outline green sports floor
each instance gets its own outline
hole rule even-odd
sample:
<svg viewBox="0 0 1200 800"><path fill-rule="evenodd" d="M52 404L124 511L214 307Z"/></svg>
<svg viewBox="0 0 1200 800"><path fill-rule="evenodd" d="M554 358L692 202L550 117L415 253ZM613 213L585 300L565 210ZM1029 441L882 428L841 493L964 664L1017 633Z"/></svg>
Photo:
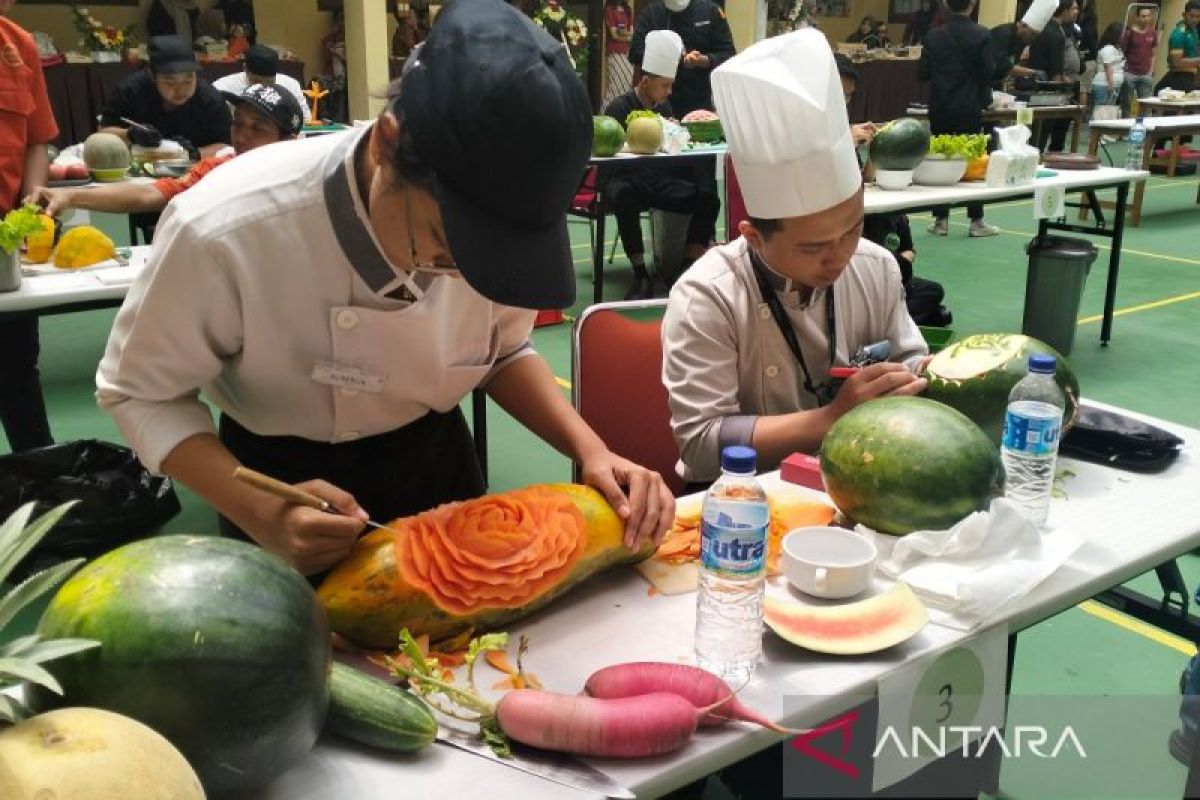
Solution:
<svg viewBox="0 0 1200 800"><path fill-rule="evenodd" d="M1196 352L1200 342L1200 215L1196 177L1154 178L1148 183L1142 227L1127 228L1112 345L1102 349L1098 342L1107 253L1104 248L1086 287L1072 364L1087 396L1200 429L1200 372ZM1180 671L1195 648L1189 643L1088 602L1021 634L1013 690L1022 694L1120 694L1162 697L1177 692ZM944 284L956 334L1020 329L1026 259L1023 249L1035 229L1030 200L987 207L987 220L1003 229L994 239L968 239L964 211L953 213L951 235L943 240L925 234L927 214L912 218L918 256L917 273ZM94 406L92 381L115 311L103 310L47 317L42 320L42 371L53 429L58 441L94 437L121 441L113 423ZM569 462L546 447L493 406L489 412L490 462L493 489L502 490L538 481L570 479ZM1167 755L1167 736L1179 721L1167 712L1137 722L1131 741L1128 766L1146 775L1144 798L1181 796L1186 770ZM570 375L569 325L538 328L533 341L567 388ZM168 525L168 532L213 532L216 528L214 513L183 489L183 512ZM568 315L579 312L592 297L587 223L572 223L580 298ZM1060 796L1054 788L1023 779L1020 770L1006 769L1001 779L1004 794L1022 798ZM617 262L606 270L606 299L621 299L631 276L618 250ZM120 242L126 239L124 218L96 214L94 219ZM1190 554L1179 561L1191 590L1200 582L1200 558ZM1154 595L1158 584L1152 574L1133 581L1134 587ZM726 797L720 788L710 784L709 797ZM0 452L8 451L0 435Z"/></svg>

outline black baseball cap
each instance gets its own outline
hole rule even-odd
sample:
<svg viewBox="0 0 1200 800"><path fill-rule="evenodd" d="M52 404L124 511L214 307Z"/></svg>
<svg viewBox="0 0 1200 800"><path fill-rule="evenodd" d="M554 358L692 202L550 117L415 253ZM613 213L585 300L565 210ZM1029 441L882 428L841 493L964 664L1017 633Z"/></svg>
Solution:
<svg viewBox="0 0 1200 800"><path fill-rule="evenodd" d="M176 36L156 36L151 38L148 57L150 66L155 73L166 74L189 72L197 72L201 69L192 49L183 38Z"/></svg>
<svg viewBox="0 0 1200 800"><path fill-rule="evenodd" d="M395 101L421 160L433 171L433 193L438 200L451 252L465 280L482 295L498 303L531 309L560 308L573 304L576 284L565 216L591 155L592 112L586 91L561 44L503 0L455 0L442 8L419 54L411 55Z"/></svg>
<svg viewBox="0 0 1200 800"><path fill-rule="evenodd" d="M256 75L273 76L278 73L279 57L277 51L270 47L258 44L254 44L249 47L245 53L244 64L246 71Z"/></svg>
<svg viewBox="0 0 1200 800"><path fill-rule="evenodd" d="M300 132L303 122L303 113L298 101L287 89L273 85L255 84L248 87L240 93L225 91L220 92L227 101L236 105L247 105L257 110L277 125L285 137L295 136Z"/></svg>

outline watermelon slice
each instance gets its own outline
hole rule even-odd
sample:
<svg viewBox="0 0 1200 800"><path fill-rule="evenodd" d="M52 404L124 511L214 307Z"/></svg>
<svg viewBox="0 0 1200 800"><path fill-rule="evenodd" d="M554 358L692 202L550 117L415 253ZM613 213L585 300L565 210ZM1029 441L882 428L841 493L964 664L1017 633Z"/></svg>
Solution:
<svg viewBox="0 0 1200 800"><path fill-rule="evenodd" d="M817 652L840 655L856 655L876 652L896 645L911 638L927 624L928 618L925 607L906 583L897 582L891 589L874 597L848 604L825 606L813 606L768 596L764 600L764 622L780 637L800 647Z"/></svg>

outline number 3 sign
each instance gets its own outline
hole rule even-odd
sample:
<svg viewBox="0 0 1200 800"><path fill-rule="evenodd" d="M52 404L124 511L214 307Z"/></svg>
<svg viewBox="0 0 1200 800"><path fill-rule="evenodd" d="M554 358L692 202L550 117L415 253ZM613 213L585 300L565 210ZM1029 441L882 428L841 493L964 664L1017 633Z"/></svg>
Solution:
<svg viewBox="0 0 1200 800"><path fill-rule="evenodd" d="M965 746L974 756L980 739L1003 726L1007 663L1007 633L1001 626L937 652L905 663L878 683L879 717L874 754L873 791L877 792L907 777L944 754L962 753Z"/></svg>

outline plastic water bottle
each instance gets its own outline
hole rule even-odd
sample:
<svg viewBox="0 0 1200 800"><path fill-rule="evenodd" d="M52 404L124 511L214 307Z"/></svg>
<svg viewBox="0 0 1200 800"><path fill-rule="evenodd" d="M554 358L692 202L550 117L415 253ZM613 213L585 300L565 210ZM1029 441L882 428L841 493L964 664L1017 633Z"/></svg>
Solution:
<svg viewBox="0 0 1200 800"><path fill-rule="evenodd" d="M722 475L710 488L703 501L695 647L697 664L722 677L735 689L740 688L753 672L761 653L764 583L770 513L766 493L755 478L756 452L750 447L733 446L724 448L721 459Z"/></svg>
<svg viewBox="0 0 1200 800"><path fill-rule="evenodd" d="M1147 132L1143 121L1144 117L1138 116L1131 128L1128 143L1125 168L1129 170L1143 170L1143 154L1144 144Z"/></svg>
<svg viewBox="0 0 1200 800"><path fill-rule="evenodd" d="M1006 477L1006 497L1018 503L1026 515L1037 525L1043 526L1047 519L1066 398L1055 380L1056 358L1050 355L1030 355L1028 363L1028 374L1011 390L1005 418L1001 450Z"/></svg>

